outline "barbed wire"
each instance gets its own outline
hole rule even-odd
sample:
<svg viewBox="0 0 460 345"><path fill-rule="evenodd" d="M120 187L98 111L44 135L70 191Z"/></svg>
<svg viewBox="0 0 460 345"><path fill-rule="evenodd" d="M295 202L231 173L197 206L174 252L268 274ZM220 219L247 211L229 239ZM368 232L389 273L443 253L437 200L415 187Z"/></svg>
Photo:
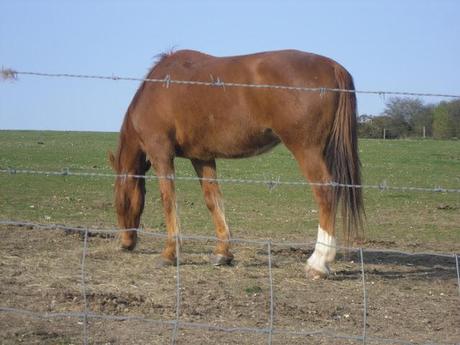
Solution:
<svg viewBox="0 0 460 345"><path fill-rule="evenodd" d="M4 79L8 79L17 80L18 75L23 75L58 78L67 78L88 79L122 81L135 81L142 82L159 83L168 88L171 84L184 85L189 85L226 88L224 87L237 88L272 89L298 91L305 92L316 92L323 94L326 92L335 92L365 94L372 94L382 96L388 95L403 96L435 97L454 98L460 98L460 95L440 93L417 92L373 90L356 90L325 87L312 87L272 84L261 84L230 82L225 82L218 78L215 79L211 74L211 81L195 80L182 80L172 79L170 75L166 75L163 79L157 78L143 78L119 76L112 74L111 76L103 75L76 74L68 73L49 73L30 71L20 71L2 67L1 74Z"/></svg>
<svg viewBox="0 0 460 345"><path fill-rule="evenodd" d="M359 185L338 183L333 181L327 182L291 181L284 181L279 178L275 180L257 179L227 178L206 178L191 176L180 176L170 175L166 176L148 175L122 174L91 172L80 172L70 171L69 167L58 171L10 168L0 168L0 173L12 175L19 174L41 175L48 176L69 176L92 177L107 177L124 179L128 178L132 178L152 180L160 180L162 179L184 181L201 181L214 182L226 184L264 184L271 191L278 186L320 186L350 188L357 188L374 189L382 191L419 192L452 193L460 193L460 188L445 188L440 186L432 187L393 186L389 185L385 181L378 185L364 184Z"/></svg>

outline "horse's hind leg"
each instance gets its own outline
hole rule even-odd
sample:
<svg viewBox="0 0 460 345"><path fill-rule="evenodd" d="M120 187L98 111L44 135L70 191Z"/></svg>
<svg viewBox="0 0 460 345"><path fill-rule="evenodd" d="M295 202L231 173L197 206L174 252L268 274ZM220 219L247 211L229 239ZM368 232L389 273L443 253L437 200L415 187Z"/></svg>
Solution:
<svg viewBox="0 0 460 345"><path fill-rule="evenodd" d="M214 265L221 265L230 264L233 259L233 255L230 251L230 245L229 241L231 236L227 223L226 223L222 198L218 183L216 180L217 176L216 171L216 165L215 160L208 161L192 160L192 163L200 180L200 182L203 192L205 201L208 208L211 213L215 228L218 241L212 260Z"/></svg>
<svg viewBox="0 0 460 345"><path fill-rule="evenodd" d="M323 278L328 276L330 272L328 264L335 260L336 250L336 243L334 221L335 217L333 208L332 191L332 186L324 186L312 185L315 199L319 207L319 222L317 240L313 254L309 257L306 267L307 276L313 279ZM295 156L303 173L309 182L313 183L318 182L323 183L330 182L331 176L328 170L320 148L293 150Z"/></svg>

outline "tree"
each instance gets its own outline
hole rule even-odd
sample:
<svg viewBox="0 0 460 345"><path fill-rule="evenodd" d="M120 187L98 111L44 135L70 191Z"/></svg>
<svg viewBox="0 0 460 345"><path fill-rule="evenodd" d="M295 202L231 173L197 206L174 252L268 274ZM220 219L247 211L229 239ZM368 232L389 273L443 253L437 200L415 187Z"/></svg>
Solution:
<svg viewBox="0 0 460 345"><path fill-rule="evenodd" d="M424 104L420 99L392 97L385 105L385 109L380 116L372 116L364 114L358 117L358 136L368 138L382 138L385 129L385 138L391 139L412 136L421 137L424 132L427 137L433 137L441 139L446 139L455 137L460 138L460 100L448 101L444 101L437 104Z"/></svg>
<svg viewBox="0 0 460 345"><path fill-rule="evenodd" d="M389 129L391 125L391 118L385 115L376 116L372 116L364 114L358 117L358 136L365 138L382 138L383 136L384 129L388 130L384 136L387 138L395 138L396 136L387 129Z"/></svg>
<svg viewBox="0 0 460 345"><path fill-rule="evenodd" d="M381 131L376 125L375 127L374 121L375 117L365 114L364 114L358 117L358 135L359 137L368 138L379 138L383 135L381 135Z"/></svg>
<svg viewBox="0 0 460 345"><path fill-rule="evenodd" d="M411 98L391 97L386 103L383 114L389 117L391 119L388 130L397 137L406 137L413 134L420 135L423 126L428 127L431 131L432 113L429 106L424 105L423 101L417 98Z"/></svg>
<svg viewBox="0 0 460 345"><path fill-rule="evenodd" d="M460 137L460 100L446 102L445 101L441 102L434 110L433 129L433 137L441 139L446 139L456 137Z"/></svg>
<svg viewBox="0 0 460 345"><path fill-rule="evenodd" d="M430 104L424 105L424 109L422 111L416 112L413 116L411 120L411 124L412 128L411 134L415 136L423 136L424 133L426 137L432 137L433 129L433 117L435 106L436 105Z"/></svg>
<svg viewBox="0 0 460 345"><path fill-rule="evenodd" d="M455 101L448 102L448 110L452 123L454 130L454 135L456 138L460 138L460 100L453 100Z"/></svg>

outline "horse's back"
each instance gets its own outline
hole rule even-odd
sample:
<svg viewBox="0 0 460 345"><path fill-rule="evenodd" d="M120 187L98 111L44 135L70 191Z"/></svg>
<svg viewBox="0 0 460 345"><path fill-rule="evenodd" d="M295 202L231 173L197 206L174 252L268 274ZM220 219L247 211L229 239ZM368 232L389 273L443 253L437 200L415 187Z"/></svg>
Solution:
<svg viewBox="0 0 460 345"><path fill-rule="evenodd" d="M173 138L176 155L192 158L243 157L265 152L285 138L294 138L298 135L308 133L314 141L320 140L320 134L315 134L315 127L319 127L322 131L332 123L332 118L335 108L337 95L333 93L324 94L303 92L281 89L221 86L217 83L213 86L178 84L168 85L153 83L144 86L135 106L138 110L133 116L134 125L143 136L160 135L166 133ZM287 85L310 87L337 87L334 74L337 63L323 56L294 50L288 50L229 57L217 57L190 50L183 50L164 55L148 74L148 78L200 81L207 81L249 84Z"/></svg>
<svg viewBox="0 0 460 345"><path fill-rule="evenodd" d="M150 72L149 77L161 78L167 75L174 79L203 77L201 80L210 80L211 75L223 81L233 82L256 81L268 83L272 81L280 84L304 81L311 85L312 81L309 79L313 73L318 78L327 74L332 78L334 66L339 65L334 61L321 55L295 50L287 50L263 52L245 55L222 57L217 57L196 51L190 50L182 50L169 54L163 54L158 62Z"/></svg>

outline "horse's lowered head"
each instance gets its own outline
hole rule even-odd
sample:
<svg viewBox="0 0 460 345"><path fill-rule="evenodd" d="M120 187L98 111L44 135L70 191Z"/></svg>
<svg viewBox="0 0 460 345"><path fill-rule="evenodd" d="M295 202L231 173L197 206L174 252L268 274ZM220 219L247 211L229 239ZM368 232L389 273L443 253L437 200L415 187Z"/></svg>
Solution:
<svg viewBox="0 0 460 345"><path fill-rule="evenodd" d="M146 171L150 168L150 163L145 160L145 156L137 158L137 163L129 165L131 158L127 161L123 160L123 155L120 154L120 149L115 156L112 152L108 153L109 157L109 161L116 174L114 186L115 202L115 206L118 222L119 229L131 229L128 231L122 231L121 238L121 246L125 249L132 250L136 246L137 236L137 232L140 222L140 217L144 207L145 189L145 180L144 176Z"/></svg>

